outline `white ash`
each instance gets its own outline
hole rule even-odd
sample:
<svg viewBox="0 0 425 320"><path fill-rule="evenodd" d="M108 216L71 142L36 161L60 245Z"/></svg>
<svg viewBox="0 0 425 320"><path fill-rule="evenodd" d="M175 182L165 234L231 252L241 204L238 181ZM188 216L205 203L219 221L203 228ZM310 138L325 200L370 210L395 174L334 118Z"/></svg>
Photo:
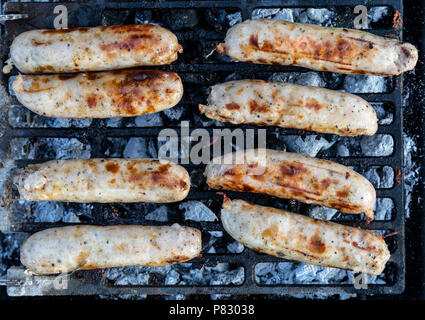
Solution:
<svg viewBox="0 0 425 320"><path fill-rule="evenodd" d="M393 186L394 182L394 172L393 168L388 166L383 166L385 167L371 167L364 171L365 172L360 173L369 180L375 188L390 188Z"/></svg>
<svg viewBox="0 0 425 320"><path fill-rule="evenodd" d="M335 216L338 211L338 210L330 208L317 206L310 208L308 212L308 215L312 218L320 220L330 220Z"/></svg>
<svg viewBox="0 0 425 320"><path fill-rule="evenodd" d="M130 138L123 152L123 158L157 158L158 156L155 144L152 139L147 142L145 138Z"/></svg>
<svg viewBox="0 0 425 320"><path fill-rule="evenodd" d="M388 7L384 6L376 6L378 7L373 7L368 10L368 22L378 22L384 17L389 14L389 12Z"/></svg>
<svg viewBox="0 0 425 320"><path fill-rule="evenodd" d="M107 127L121 127L122 125L123 118L119 117L115 117L111 118L107 118L105 122Z"/></svg>
<svg viewBox="0 0 425 320"><path fill-rule="evenodd" d="M81 119L59 118L51 118L42 116L34 113L24 107L20 106L12 106L9 110L8 115L8 119L9 123L12 127L19 128L69 128L73 127L78 128L83 128L88 127L92 124L92 119Z"/></svg>
<svg viewBox="0 0 425 320"><path fill-rule="evenodd" d="M306 11L307 19L302 23L308 23L312 22L315 24L323 26L330 26L332 22L331 18L335 17L335 12L333 12L325 8L308 8Z"/></svg>
<svg viewBox="0 0 425 320"><path fill-rule="evenodd" d="M135 117L134 121L136 126L139 127L148 127L163 126L163 121L161 117L160 113L150 113L152 114L148 114Z"/></svg>
<svg viewBox="0 0 425 320"><path fill-rule="evenodd" d="M334 284L338 285L345 284L353 284L353 279L354 273L350 271L334 268L325 267L296 262L282 262L278 263L260 263L255 266L255 279L258 284L276 285L277 284ZM367 275L367 284L385 284L385 271L379 276L373 276Z"/></svg>
<svg viewBox="0 0 425 320"><path fill-rule="evenodd" d="M173 270L170 270L167 275L165 281L165 285L175 285L179 283L180 279L180 275L177 271Z"/></svg>
<svg viewBox="0 0 425 320"><path fill-rule="evenodd" d="M394 147L394 141L391 135L377 134L379 135L367 136L363 136L360 141L360 146L364 156L388 156L392 154Z"/></svg>
<svg viewBox="0 0 425 320"><path fill-rule="evenodd" d="M393 121L393 113L387 111L384 107L383 103L374 103L372 102L371 104L373 107L377 115L379 125L387 125L392 123Z"/></svg>
<svg viewBox="0 0 425 320"><path fill-rule="evenodd" d="M91 153L90 145L82 143L82 142L75 138L67 139L69 138L39 138L33 143L30 138L18 138L11 140L10 146L11 154L14 159L42 159L49 158L66 159L85 158L89 158Z"/></svg>
<svg viewBox="0 0 425 320"><path fill-rule="evenodd" d="M188 201L180 204L179 207L180 210L184 210L184 214L185 220L202 221L209 221L209 222L213 221L218 220L216 215L214 214L212 210L207 207L206 205L199 201Z"/></svg>
<svg viewBox="0 0 425 320"><path fill-rule="evenodd" d="M10 261L19 256L20 242L15 234L4 234L0 233L0 277L6 274L7 270L10 265Z"/></svg>
<svg viewBox="0 0 425 320"><path fill-rule="evenodd" d="M292 135L282 136L278 138L283 141L289 151L304 154L313 157L315 157L320 151L329 149L335 142L334 140L330 142L324 138L316 135L309 135L304 137Z"/></svg>
<svg viewBox="0 0 425 320"><path fill-rule="evenodd" d="M230 253L240 253L244 250L244 246L240 243L236 241L233 241L227 245L227 251Z"/></svg>
<svg viewBox="0 0 425 320"><path fill-rule="evenodd" d="M412 155L417 152L417 147L413 138L405 134L403 135L404 141L404 177L405 199L405 206L406 218L410 218L410 204L412 201L412 195L414 187L418 184L420 178L419 174L420 166L412 160ZM419 202L421 200L416 198L415 201Z"/></svg>
<svg viewBox="0 0 425 320"><path fill-rule="evenodd" d="M51 222L51 223L60 221L62 219L63 215L63 207L60 203L56 202L47 201L45 202L38 202L35 207L33 213L35 217L35 222Z"/></svg>
<svg viewBox="0 0 425 320"><path fill-rule="evenodd" d="M377 198L376 201L374 211L374 219L377 221L388 221L392 219L392 213L394 208L394 204L391 198Z"/></svg>
<svg viewBox="0 0 425 320"><path fill-rule="evenodd" d="M79 223L81 222L78 216L73 212L66 212L65 214L64 212L63 219L62 217L63 222L70 223Z"/></svg>
<svg viewBox="0 0 425 320"><path fill-rule="evenodd" d="M228 22L229 26L233 26L234 25L242 22L242 19L241 12L235 12L237 13L230 14L226 16L226 18Z"/></svg>
<svg viewBox="0 0 425 320"><path fill-rule="evenodd" d="M126 267L110 268L106 269L105 273L105 277L109 280L113 281L115 285L144 285L148 284L149 280L149 273L145 271L145 267L131 266L133 267Z"/></svg>
<svg viewBox="0 0 425 320"><path fill-rule="evenodd" d="M301 8L267 8L265 9L257 9L253 10L252 15L252 19L261 19L266 18L271 19L282 20L291 22L306 23L313 24L330 27L334 25L334 18L336 17L336 13L326 8L307 8L309 9Z"/></svg>
<svg viewBox="0 0 425 320"><path fill-rule="evenodd" d="M163 111L163 112L169 119L174 120L178 120L180 119L182 115L184 110L182 106L176 106L174 107Z"/></svg>
<svg viewBox="0 0 425 320"><path fill-rule="evenodd" d="M146 220L155 221L164 222L168 221L168 211L167 206L163 205L160 205L160 206L156 208L152 211L147 214L146 214L145 218Z"/></svg>
<svg viewBox="0 0 425 320"><path fill-rule="evenodd" d="M26 222L34 222L51 223L61 221L68 223L80 223L80 217L83 217L92 219L93 205L91 204L81 203L75 204L63 202L42 201L40 202L31 202L20 200L14 204L13 212L22 214L19 220Z"/></svg>
<svg viewBox="0 0 425 320"><path fill-rule="evenodd" d="M310 72L289 72L285 73L285 72L274 73L266 80L274 82L283 82L301 85L310 86L321 87L325 87L326 83L318 73L308 71Z"/></svg>
<svg viewBox="0 0 425 320"><path fill-rule="evenodd" d="M210 239L209 237L208 243L203 246L203 250L208 249L207 252L207 253L212 254L216 253L216 250L214 246L218 239L223 237L223 232L221 231L208 231L209 235L210 233Z"/></svg>
<svg viewBox="0 0 425 320"><path fill-rule="evenodd" d="M337 149L337 155L343 157L348 157L350 154L349 150L346 145L342 143L339 143L336 145Z"/></svg>
<svg viewBox="0 0 425 320"><path fill-rule="evenodd" d="M282 9L276 8L271 8L269 9L256 9L252 11L251 19L269 19L273 17Z"/></svg>
<svg viewBox="0 0 425 320"><path fill-rule="evenodd" d="M343 87L343 91L354 93L374 93L387 92L388 88L386 78L380 76L370 75L346 75L344 80Z"/></svg>
<svg viewBox="0 0 425 320"><path fill-rule="evenodd" d="M219 263L214 266L204 266L200 268L196 268L190 263L182 263L175 265L171 265L160 267L140 267L136 266L130 267L107 268L105 272L105 277L116 285L176 285L184 286L185 285L239 285L243 283L244 279L244 269L241 267L232 268L228 263Z"/></svg>

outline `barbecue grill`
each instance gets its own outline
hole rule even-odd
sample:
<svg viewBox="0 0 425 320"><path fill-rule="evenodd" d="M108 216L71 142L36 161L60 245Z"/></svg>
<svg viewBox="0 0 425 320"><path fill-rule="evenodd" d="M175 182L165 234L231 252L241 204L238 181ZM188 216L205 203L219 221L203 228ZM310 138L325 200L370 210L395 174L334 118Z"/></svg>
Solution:
<svg viewBox="0 0 425 320"><path fill-rule="evenodd" d="M18 14L29 15L24 19L6 21L3 28L2 62L6 61L9 46L15 36L26 30L53 27L53 8L61 3L67 7L69 27L153 22L160 23L175 33L185 51L174 64L156 68L179 73L183 81L185 92L179 106L162 113L154 122L130 119L57 121L35 115L20 105L10 90L11 77L16 76L16 68L10 75L0 75L2 85L7 94L0 119L0 161L8 172L5 178L3 205L0 212L0 228L3 233L19 233L20 239L46 228L71 224L63 221L48 222L36 221L31 217L40 206L19 201L10 180L15 170L32 163L37 163L56 158L78 158L119 157L131 153L126 147L133 137L147 149L147 155L154 157L158 146L157 137L162 128L179 129L181 121L188 120L190 128L203 127L212 132L213 128L265 129L267 133L267 147L275 149L295 148L287 141L327 138L333 145L320 152L318 156L352 167L362 174L372 170L378 175L386 174L390 176L390 183L376 183L378 203L393 203L390 215L369 224L359 215L335 214L331 220L387 234L396 231L402 232L388 238L391 256L382 278L363 289L356 289L350 278L352 274L338 282L330 283L287 280L277 283L262 281L258 273L264 263L290 263L285 260L258 253L246 248L240 252L227 249L232 240L223 229L219 220L207 221L185 220L181 203L167 205L169 214L167 221L150 221L144 213L157 205L147 204L63 204L66 208L85 213L79 216L80 223L101 225L120 224L171 224L175 222L198 228L203 232L203 256L177 267L177 271L208 269L220 275L220 269L213 267L224 263L237 279L228 283L210 283L181 281L177 284L168 283L151 269L148 280L142 284L122 283L112 280L107 270L76 271L69 276L66 288L57 288L52 276L27 276L21 266L10 267L7 274L7 292L9 296L157 294L161 295L224 294L238 295L253 294L354 294L362 295L399 294L405 289L405 254L403 180L399 174L403 164L402 92L403 75L378 80L383 84L384 92L355 92L360 96L391 115L390 120L381 121L377 134L393 144L384 155L379 155L360 137L346 138L273 127L235 126L208 120L198 113L197 103L205 103L210 86L228 80L251 78L268 80L277 79L299 82L313 74L319 76L330 89L347 89L348 85L363 77L339 75L322 72L313 72L297 67L236 63L213 52L215 45L222 41L228 28L233 24L262 14L262 9L323 8L335 12L336 26L353 28L354 8L361 1L257 1L244 0L240 1L159 1L125 2L104 1L57 3L5 3L4 14ZM190 174L193 186L186 201L199 201L211 209L218 217L222 197L207 187L202 176L204 165L184 164ZM387 7L388 17L379 24L370 23L370 32L402 39L402 32L392 28L392 15L398 11L403 19L402 0L375 1L367 1L367 7ZM232 192L225 192L231 198L238 198L303 214L311 211L313 206L263 195ZM222 232L222 243L211 251L211 242L214 232ZM346 145L349 150L348 156L337 149L337 145ZM182 16L189 20L182 19L184 27L175 21Z"/></svg>

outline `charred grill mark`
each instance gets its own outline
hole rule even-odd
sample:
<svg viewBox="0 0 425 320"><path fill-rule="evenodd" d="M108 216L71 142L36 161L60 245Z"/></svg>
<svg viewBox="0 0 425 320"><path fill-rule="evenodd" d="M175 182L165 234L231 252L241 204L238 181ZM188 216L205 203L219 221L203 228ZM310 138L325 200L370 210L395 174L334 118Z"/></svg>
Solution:
<svg viewBox="0 0 425 320"><path fill-rule="evenodd" d="M228 103L230 104L226 104L225 107L226 109L231 110L238 110L240 109L240 105L239 105L236 103Z"/></svg>
<svg viewBox="0 0 425 320"><path fill-rule="evenodd" d="M308 254L300 250L294 249L292 249L296 252L304 256L314 259L316 259L316 260L320 258L313 255Z"/></svg>
<svg viewBox="0 0 425 320"><path fill-rule="evenodd" d="M348 36L346 36L346 38L361 42L368 43L370 45L372 45L372 48L375 44L376 46L376 43L371 41L359 38Z"/></svg>
<svg viewBox="0 0 425 320"><path fill-rule="evenodd" d="M401 47L401 50L404 55L406 59L409 59L411 55L411 52L407 49L405 47Z"/></svg>
<svg viewBox="0 0 425 320"><path fill-rule="evenodd" d="M267 112L268 110L268 106L264 105L259 105L255 100L251 100L249 103L250 113L260 113Z"/></svg>
<svg viewBox="0 0 425 320"><path fill-rule="evenodd" d="M53 66L45 65L40 65L35 68L35 72L38 73L42 73L46 71L54 71L54 67Z"/></svg>
<svg viewBox="0 0 425 320"><path fill-rule="evenodd" d="M112 43L108 43L99 45L99 48L104 51L114 51L119 50L130 51L134 51L145 49L151 49L153 43L147 43L149 39L149 41L157 42L161 41L157 38L154 38L154 36L150 34L133 34L124 39L120 41L116 41Z"/></svg>
<svg viewBox="0 0 425 320"><path fill-rule="evenodd" d="M321 109L325 108L325 106L321 104L320 103L320 102L313 98L306 100L305 107L306 107L315 111L315 113L318 113Z"/></svg>
<svg viewBox="0 0 425 320"><path fill-rule="evenodd" d="M97 102L96 95L92 95L88 96L86 100L87 102L88 107L91 108L95 108L97 104Z"/></svg>
<svg viewBox="0 0 425 320"><path fill-rule="evenodd" d="M369 251L375 251L376 249L376 247L374 246L360 246L358 242L354 241L351 244L355 247L362 250Z"/></svg>
<svg viewBox="0 0 425 320"><path fill-rule="evenodd" d="M289 54L289 52L287 51L281 50L277 50L273 44L269 41L265 40L260 48L258 41L258 35L255 34L250 36L249 41L250 46L254 48L256 50L264 52L282 54ZM261 63L267 63L269 62L264 59L261 58L256 60ZM271 64L274 61L270 61Z"/></svg>
<svg viewBox="0 0 425 320"><path fill-rule="evenodd" d="M312 194L318 196L320 196L320 193L318 192L312 191L299 187L294 186L287 183L277 182L276 184L282 187L290 189L301 193L302 194L306 193L308 194Z"/></svg>
<svg viewBox="0 0 425 320"><path fill-rule="evenodd" d="M120 166L114 162L108 162L105 166L105 168L107 171L112 173L115 174L120 170Z"/></svg>
<svg viewBox="0 0 425 320"><path fill-rule="evenodd" d="M315 234L315 235L311 237L309 242L307 246L308 250L312 251L310 252L321 254L325 252L326 251L326 247L325 243L322 242L320 236L317 234Z"/></svg>
<svg viewBox="0 0 425 320"><path fill-rule="evenodd" d="M306 173L309 171L304 167L305 166L301 163L294 162L289 164L283 163L279 166L280 168L280 172L284 175L289 176L293 176Z"/></svg>
<svg viewBox="0 0 425 320"><path fill-rule="evenodd" d="M342 190L336 192L336 195L341 198L348 198L350 193L350 189L347 187Z"/></svg>
<svg viewBox="0 0 425 320"><path fill-rule="evenodd" d="M277 239L279 230L277 225L274 225L264 230L261 235L262 235L263 238L271 240L275 240Z"/></svg>
<svg viewBox="0 0 425 320"><path fill-rule="evenodd" d="M97 79L97 74L93 72L88 73L84 74L86 75L87 79L92 81Z"/></svg>

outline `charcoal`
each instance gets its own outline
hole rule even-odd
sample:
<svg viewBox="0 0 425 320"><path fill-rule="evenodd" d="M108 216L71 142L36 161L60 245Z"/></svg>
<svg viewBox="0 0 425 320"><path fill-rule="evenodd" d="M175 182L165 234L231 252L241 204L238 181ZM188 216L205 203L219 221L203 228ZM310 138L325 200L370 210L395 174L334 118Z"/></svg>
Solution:
<svg viewBox="0 0 425 320"><path fill-rule="evenodd" d="M128 24L132 23L131 14L132 13L128 10L105 10L102 15L102 25L104 26L117 25L124 24Z"/></svg>
<svg viewBox="0 0 425 320"><path fill-rule="evenodd" d="M189 29L195 27L199 23L198 16L196 10L192 9L185 9L183 10L177 9L175 10L168 10L162 12L162 18L166 26L170 29L174 31Z"/></svg>
<svg viewBox="0 0 425 320"><path fill-rule="evenodd" d="M388 88L388 81L385 77L370 75L347 75L344 80L343 89L348 92L355 93L374 93L387 92Z"/></svg>
<svg viewBox="0 0 425 320"><path fill-rule="evenodd" d="M136 10L135 14L135 18L134 22L137 24L143 24L150 23L153 21L152 16L152 11L150 10Z"/></svg>
<svg viewBox="0 0 425 320"><path fill-rule="evenodd" d="M394 142L393 138L389 135L374 135L372 136L363 136L360 142L361 150L365 156L387 156L392 154L394 146Z"/></svg>
<svg viewBox="0 0 425 320"><path fill-rule="evenodd" d="M206 9L203 13L203 17L204 17L207 24L213 29L218 32L222 31L226 31L227 26L227 18L228 12L223 9L219 9L213 8L211 9Z"/></svg>

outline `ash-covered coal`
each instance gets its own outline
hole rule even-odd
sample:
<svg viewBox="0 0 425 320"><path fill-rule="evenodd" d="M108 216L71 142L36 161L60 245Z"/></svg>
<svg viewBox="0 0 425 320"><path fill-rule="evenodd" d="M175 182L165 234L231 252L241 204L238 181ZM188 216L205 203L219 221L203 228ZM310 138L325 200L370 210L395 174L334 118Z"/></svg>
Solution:
<svg viewBox="0 0 425 320"><path fill-rule="evenodd" d="M355 14L352 7L344 6L345 7L340 6L336 7L322 8L263 8L253 10L251 17L254 19L271 19L282 20L292 22L312 24L328 27L333 27L354 28L354 19L359 14ZM376 6L372 7L368 7L367 19L366 24L366 29L375 28L386 28L391 27L392 18L394 13L393 10L386 6Z"/></svg>
<svg viewBox="0 0 425 320"><path fill-rule="evenodd" d="M206 206L206 205L199 201L186 201L188 202L184 202L179 205L179 209L183 209L184 210L184 214L185 220L202 221L213 221L217 220L217 216L213 213L213 211Z"/></svg>
<svg viewBox="0 0 425 320"><path fill-rule="evenodd" d="M32 112L28 109L24 107L20 106L13 106L9 109L8 116L9 124L15 128L85 128L90 126L92 122L92 119L80 119L58 118L51 118L38 115Z"/></svg>
<svg viewBox="0 0 425 320"><path fill-rule="evenodd" d="M343 86L343 90L352 93L375 93L388 92L390 89L390 83L391 79L379 76L371 75L346 75L344 81Z"/></svg>
<svg viewBox="0 0 425 320"><path fill-rule="evenodd" d="M51 159L67 159L90 158L91 148L89 144L81 142L81 141L75 138L15 138L10 141L10 154L13 159L34 159L38 160Z"/></svg>
<svg viewBox="0 0 425 320"><path fill-rule="evenodd" d="M244 279L244 270L242 267L232 266L227 263L219 263L214 266L200 266L196 267L191 263L181 263L177 265L171 265L160 267L128 267L110 268L105 271L105 277L115 285L176 285L180 286L189 285L196 285L203 286L210 285L214 286L221 285L239 285L243 283Z"/></svg>
<svg viewBox="0 0 425 320"><path fill-rule="evenodd" d="M265 285L290 284L353 284L353 277L354 273L350 271L334 268L330 268L312 265L304 263L294 262L282 262L278 263L260 263L255 266L255 281L260 284ZM378 276L367 275L367 284L386 284L385 271L384 273Z"/></svg>

